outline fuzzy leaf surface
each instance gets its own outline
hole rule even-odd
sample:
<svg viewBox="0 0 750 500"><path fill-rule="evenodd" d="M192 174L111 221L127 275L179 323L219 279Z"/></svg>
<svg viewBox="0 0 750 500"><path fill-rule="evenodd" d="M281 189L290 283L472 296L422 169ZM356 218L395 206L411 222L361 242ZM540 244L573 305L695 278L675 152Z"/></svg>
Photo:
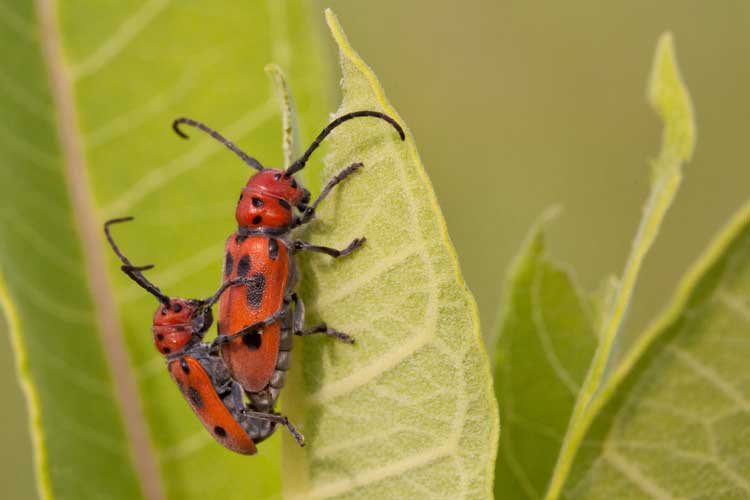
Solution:
<svg viewBox="0 0 750 500"><path fill-rule="evenodd" d="M363 118L343 124L331 137L324 172L325 180L355 160L363 162L365 168L341 185L325 204L306 238L318 244L340 248L364 234L368 242L352 256L334 261L325 256L306 256L303 277L311 322L316 317L357 337L355 346L338 344L328 339L302 339L283 408L302 426L309 443L303 450L284 439L285 496L290 499L491 498L498 429L498 420L488 362L482 347L475 303L464 283L433 192L410 134L403 143L390 125L374 118ZM371 70L352 49L334 15L328 11L328 22L341 54L343 103L335 115L357 110L375 110L387 113L402 123Z"/></svg>

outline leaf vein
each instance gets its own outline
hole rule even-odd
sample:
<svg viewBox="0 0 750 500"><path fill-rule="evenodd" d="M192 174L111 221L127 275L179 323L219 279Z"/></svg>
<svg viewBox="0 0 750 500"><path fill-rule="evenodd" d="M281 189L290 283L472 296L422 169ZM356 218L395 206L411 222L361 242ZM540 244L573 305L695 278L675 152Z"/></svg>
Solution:
<svg viewBox="0 0 750 500"><path fill-rule="evenodd" d="M131 16L125 19L110 37L105 40L93 53L76 64L71 69L74 81L96 72L106 65L113 59L170 4L170 0L150 0L145 3Z"/></svg>

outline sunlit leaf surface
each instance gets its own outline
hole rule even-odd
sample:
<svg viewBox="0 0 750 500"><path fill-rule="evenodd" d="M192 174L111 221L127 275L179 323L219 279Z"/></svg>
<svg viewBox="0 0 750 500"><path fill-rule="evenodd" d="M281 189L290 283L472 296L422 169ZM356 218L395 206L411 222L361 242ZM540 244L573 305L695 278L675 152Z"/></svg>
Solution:
<svg viewBox="0 0 750 500"><path fill-rule="evenodd" d="M302 425L309 444L302 450L285 440L283 466L287 498L360 498L364 499L407 498L490 498L498 427L488 363L481 344L474 300L465 286L433 192L410 134L403 143L391 126L377 119L358 119L339 128L332 137L323 178L327 178L354 161L364 162L363 170L346 181L327 202L306 237L317 244L342 247L355 237L366 235L368 243L353 256L336 261L324 256L307 257L304 269L305 295L313 315L357 337L355 346L337 344L328 339L305 339L298 341L297 360L283 407ZM328 11L328 22L341 53L343 103L336 114L365 109L382 111L398 119L372 71L352 49L335 17Z"/></svg>

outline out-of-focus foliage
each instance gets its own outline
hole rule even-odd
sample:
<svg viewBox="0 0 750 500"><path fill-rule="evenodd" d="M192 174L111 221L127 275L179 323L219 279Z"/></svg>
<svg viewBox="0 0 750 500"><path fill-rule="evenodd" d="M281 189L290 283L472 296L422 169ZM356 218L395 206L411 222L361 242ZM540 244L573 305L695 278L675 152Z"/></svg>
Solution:
<svg viewBox="0 0 750 500"><path fill-rule="evenodd" d="M111 370L99 337L97 315L112 313L124 336L128 352L116 334L108 349L121 352L131 369L119 367L113 376L137 386L154 452L149 493L162 488L168 498L226 498L269 497L280 494L278 437L263 445L260 456L250 459L230 453L212 441L177 391L151 341L150 324L156 301L124 276L102 241L101 222L107 217L133 215L137 221L114 229L119 243L134 263L157 264L148 276L169 294L208 297L219 285L223 240L233 229L236 197L250 172L221 145L196 132L188 142L177 137L169 128L174 118L185 115L209 123L270 166L282 164L277 100L262 67L272 61L282 66L297 87L296 104L307 138L325 122L320 62L306 4L302 1L181 3L158 0L112 2L7 1L0 10L3 69L0 73L0 106L3 110L0 171L1 181L0 265L6 289L2 296L32 412L41 493L56 498L137 498L139 488L121 414L139 402L115 397ZM76 177L69 150L78 148L83 158ZM116 300L116 309L105 311L101 305ZM94 276L96 296L92 297L90 276Z"/></svg>
<svg viewBox="0 0 750 500"><path fill-rule="evenodd" d="M497 348L496 389L506 424L497 465L496 498L637 498L717 497L741 498L750 494L743 458L750 447L750 438L744 430L748 413L744 364L750 292L747 282L748 245L750 241L749 209L745 207L687 276L667 313L640 337L634 348L618 355L624 323L643 262L680 184L682 164L693 153L695 130L692 105L677 68L670 35L664 35L657 48L648 94L650 102L665 123L661 151L652 166L651 192L623 274L604 289L605 293L590 303L597 308L589 314L589 302L574 291L569 273L557 271L557 282L542 279L550 265L543 252L541 235L536 233L519 257L508 285L508 297Z"/></svg>

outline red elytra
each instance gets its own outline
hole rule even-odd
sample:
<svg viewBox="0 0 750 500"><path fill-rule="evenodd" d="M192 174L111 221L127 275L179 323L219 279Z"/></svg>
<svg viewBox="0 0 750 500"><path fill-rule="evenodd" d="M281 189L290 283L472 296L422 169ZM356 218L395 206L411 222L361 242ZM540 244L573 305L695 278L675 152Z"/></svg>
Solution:
<svg viewBox="0 0 750 500"><path fill-rule="evenodd" d="M121 269L139 285L157 298L160 304L154 315L152 329L154 343L160 353L165 356L169 373L193 411L215 440L230 450L242 454L251 455L257 453L256 444L270 436L275 430L277 425L285 425L301 446L305 441L284 415L252 411L246 404L241 386L232 379L225 362L216 353L223 342L246 333L242 331L235 335L220 338L210 344L203 342L203 337L213 322L211 308L227 290L246 287L250 280L243 278L225 281L213 296L203 300L197 299L169 298L143 276L142 272L154 266L136 267L125 257L112 238L109 228L111 224L132 220L132 217L108 220L104 226L106 237L112 248L123 263ZM276 320L272 315L251 327L258 328Z"/></svg>
<svg viewBox="0 0 750 500"><path fill-rule="evenodd" d="M281 313L278 321L233 340L222 347L222 354L233 376L246 391L254 408L259 411L272 411L284 381L292 346L291 333L301 336L322 333L352 344L353 338L324 324L304 328L304 303L294 291L297 276L294 254L300 251L320 252L336 258L345 256L361 246L365 238L356 238L343 250L315 245L291 237L291 230L311 221L318 206L336 185L363 166L354 162L329 180L314 203L308 205L311 195L293 176L304 168L310 156L334 129L351 118L374 117L385 121L395 128L401 139L405 139L404 131L394 118L376 111L357 111L340 116L324 128L301 157L284 170L266 168L256 159L246 154L216 131L202 123L188 118L174 120L173 128L183 139L188 137L178 128L182 124L193 126L209 134L236 154L248 165L259 171L249 179L240 196L235 215L239 229L226 240L223 274L223 280L246 278L251 280L246 289L232 288L220 299L218 328L220 336L239 331L274 313Z"/></svg>
<svg viewBox="0 0 750 500"><path fill-rule="evenodd" d="M258 318L263 318L271 315L282 308L289 276L289 252L285 244L276 237L232 235L227 239L223 275L225 280L247 278L251 281L247 288L228 291L219 304L219 334L235 331L236 325L246 326L257 322ZM232 369L233 377L249 392L260 392L267 386L276 368L281 345L281 320L266 327L260 332L254 332L222 347L222 354L229 367L242 366L242 370Z"/></svg>

